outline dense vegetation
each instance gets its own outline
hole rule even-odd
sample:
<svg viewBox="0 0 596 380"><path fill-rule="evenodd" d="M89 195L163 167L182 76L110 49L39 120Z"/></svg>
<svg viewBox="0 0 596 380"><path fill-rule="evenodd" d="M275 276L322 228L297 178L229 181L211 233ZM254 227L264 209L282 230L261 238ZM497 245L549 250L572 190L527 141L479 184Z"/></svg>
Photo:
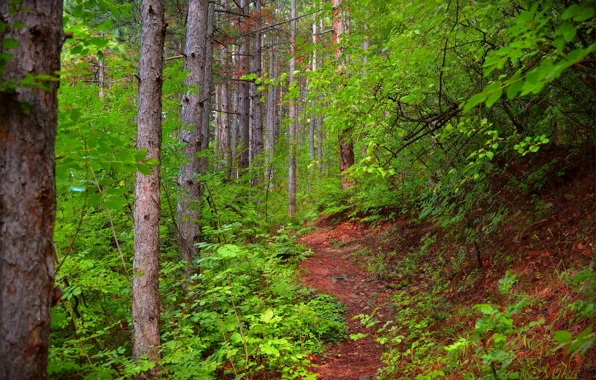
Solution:
<svg viewBox="0 0 596 380"><path fill-rule="evenodd" d="M62 289L61 301L52 309L47 373L50 378L128 378L139 376L200 379L221 378L313 378L311 357L348 336L343 305L330 295L315 292L300 282L298 264L313 253L297 241L321 214L386 228L351 258L394 290L395 319L372 334L386 347L379 378L454 379L587 378L594 369L596 301L594 294L594 215L596 47L594 5L591 1L444 0L242 1L163 1L166 21L162 81L161 140L148 140L162 148L157 157L138 145L137 127L144 113L138 95L143 1L73 0L64 1L64 39L59 77L34 73L12 80L10 62L20 43L8 34L26 28L27 1L11 0L0 5L0 89L3 112L31 112L26 101L13 108L3 101L24 88L45 93L59 80L56 147L55 284ZM151 237L135 235L138 178L158 174L159 246L159 357L133 351L133 280L144 276L134 258L136 244ZM203 3L202 35L205 41L198 77L186 46L193 23L188 3ZM536 295L546 287L558 296ZM374 327L374 314L360 318ZM11 142L0 133L1 148ZM193 107L204 110L193 120ZM531 271L523 265L538 262Z"/></svg>

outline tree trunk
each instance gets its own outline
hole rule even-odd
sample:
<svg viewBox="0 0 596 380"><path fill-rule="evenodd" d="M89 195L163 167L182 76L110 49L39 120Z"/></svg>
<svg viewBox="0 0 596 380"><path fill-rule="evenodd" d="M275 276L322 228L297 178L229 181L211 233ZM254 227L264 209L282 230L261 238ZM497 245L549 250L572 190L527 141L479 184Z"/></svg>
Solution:
<svg viewBox="0 0 596 380"><path fill-rule="evenodd" d="M315 150L315 132L316 128L317 112L313 111L310 116L309 131L309 150L311 162L312 165L316 161ZM316 14L313 14L312 31L313 53L311 67L314 73L317 69L318 64L317 59L317 53L318 39L316 18ZM313 102L313 106L316 106L316 102Z"/></svg>
<svg viewBox="0 0 596 380"><path fill-rule="evenodd" d="M339 133L340 153L340 161L341 183L342 190L353 186L349 178L344 172L354 164L354 150L350 135L351 131L347 128ZM341 0L332 0L333 14L333 42L336 47L335 57L338 67L338 72L342 73L344 69L343 61L345 57L342 57L341 37L344 32L344 23L341 5Z"/></svg>
<svg viewBox="0 0 596 380"><path fill-rule="evenodd" d="M134 226L134 251L132 291L132 312L134 332L133 355L138 362L145 354L150 361L157 362L160 358L160 321L159 274L159 258L160 254L159 239L160 204L160 165L151 169L151 174L147 176L137 171L135 183ZM159 160L161 151L162 87L163 54L165 33L164 6L161 0L143 0L141 9L142 21L139 75L138 110L137 149L147 149L147 157ZM140 378L158 378L159 366L140 375Z"/></svg>
<svg viewBox="0 0 596 380"><path fill-rule="evenodd" d="M322 114L317 117L316 127L317 133L317 153L319 165L319 173L322 174L323 172L323 134L322 130L323 118ZM324 30L324 21L322 17L319 22L319 29L322 34Z"/></svg>
<svg viewBox="0 0 596 380"><path fill-rule="evenodd" d="M13 55L6 63L0 82L13 81L17 83L17 91L0 93L0 379L46 379L50 328L50 311L54 282L54 260L53 237L56 208L55 169L54 153L57 124L57 94L58 82L45 82L50 89L46 91L33 87L19 88L18 83L26 74L54 76L60 68L60 54L63 38L62 15L62 2L50 2L23 0L21 6L30 10L12 15L8 13L8 1L0 1L0 18L9 21L4 32L0 34L0 45L9 38L17 40L20 46L12 49L0 48L3 53L9 53ZM26 26L21 29L12 29L8 26L19 21Z"/></svg>
<svg viewBox="0 0 596 380"><path fill-rule="evenodd" d="M271 188L271 182L273 178L273 168L272 164L274 156L274 151L276 136L276 127L277 98L276 100L277 86L274 84L270 84L268 88L267 97L267 110L266 125L265 148L267 155L267 167L265 177L268 184ZM271 46L269 50L269 78L273 81L277 76L276 70L277 54L277 46ZM271 38L271 43L274 44L273 38Z"/></svg>
<svg viewBox="0 0 596 380"><path fill-rule="evenodd" d="M200 184L195 178L201 171L200 161L196 157L203 145L202 119L204 111L205 102L202 101L207 39L208 4L207 0L190 0L188 5L187 30L184 67L189 73L184 83L189 87L183 97L181 112L182 129L180 135L181 142L185 144L184 150L186 161L182 166L179 181L181 189L181 194L177 207L178 224L179 232L178 240L181 256L187 263L187 271L190 276L190 265L197 254L195 244L199 242L199 204L201 195Z"/></svg>
<svg viewBox="0 0 596 380"><path fill-rule="evenodd" d="M201 131L201 140L200 151L205 152L209 147L210 138L209 136L212 102L211 94L212 86L213 47L214 19L214 3L208 0L207 4L208 8L206 34L205 57L204 73L203 82L201 88L201 101L204 102L200 131ZM202 175L206 174L208 166L208 159L207 155L203 155L199 160L199 174ZM202 185L199 189L202 197Z"/></svg>
<svg viewBox="0 0 596 380"><path fill-rule="evenodd" d="M250 156L251 165L254 161L256 156L257 156L263 151L262 126L262 106L258 89L259 85L253 82L250 89L251 91L251 119L250 135L251 142ZM262 49L261 42L261 32L255 32L253 36L252 65L252 73L256 74L257 78L261 78L262 73L261 65L262 67L261 56ZM261 0L255 0L255 17L257 21L254 25L254 29L259 29L261 24L260 22ZM252 182L254 186L258 181L256 175Z"/></svg>
<svg viewBox="0 0 596 380"><path fill-rule="evenodd" d="M249 115L250 109L250 83L247 81L240 81L238 85L239 87L238 112L240 113L239 118L239 141L238 147L239 161L239 170L246 169L250 166L250 155L249 151L250 143L250 119ZM250 36L248 35L241 37L241 43L238 54L238 66L239 77L248 74L248 57L250 53ZM240 13L248 15L248 0L240 0ZM246 22L245 17L240 17L239 23Z"/></svg>
<svg viewBox="0 0 596 380"><path fill-rule="evenodd" d="M288 190L288 213L290 217L294 217L296 212L296 156L297 134L297 113L296 100L292 99L292 95L290 90L289 107L290 134L289 143L289 167ZM289 84L291 90L294 83L294 72L296 69L296 59L295 55L296 51L296 0L291 0L291 20L290 53Z"/></svg>
<svg viewBox="0 0 596 380"><path fill-rule="evenodd" d="M98 70L98 74L99 90L98 95L100 99L103 99L105 94L104 95L105 81L105 67L103 55L102 57L98 59L98 66L99 64Z"/></svg>

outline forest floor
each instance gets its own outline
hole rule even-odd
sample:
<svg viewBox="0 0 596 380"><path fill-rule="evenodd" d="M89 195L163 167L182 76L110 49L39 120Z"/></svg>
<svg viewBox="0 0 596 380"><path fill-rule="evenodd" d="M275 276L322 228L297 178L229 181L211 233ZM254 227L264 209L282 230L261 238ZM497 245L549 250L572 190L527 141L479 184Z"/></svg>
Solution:
<svg viewBox="0 0 596 380"><path fill-rule="evenodd" d="M324 219L318 223L319 229L302 238L301 242L313 251L314 255L310 257L301 264L302 278L306 285L318 291L336 296L347 308L348 334L368 334L363 338L355 340L348 338L331 347L324 355L312 359L316 367L313 372L319 373L321 380L343 379L348 380L372 380L381 363L382 347L371 336L371 331L363 327L359 320L353 318L360 314L369 314L376 309L376 319L383 324L393 319L393 311L386 301L390 294L385 284L377 280L350 260L350 254L362 248L355 240L349 239L347 243L337 247L338 242L345 241L347 237L353 238L359 233L355 225L348 224L332 225Z"/></svg>
<svg viewBox="0 0 596 380"><path fill-rule="evenodd" d="M593 379L596 360L596 347L592 347L583 357L567 355L564 350L554 351L553 332L560 330L570 331L574 337L594 324L593 266L596 250L596 169L577 160L572 165L560 158L543 175L546 179L544 186L528 193L504 185L506 178L496 178L494 182L503 203L511 204L518 213L501 222L498 232L486 238L480 248L481 258L443 229L426 220L418 220L389 210L387 216L374 223L366 222L361 217L351 218L345 213L327 216L314 223L315 230L299 239L315 253L300 264L304 286L333 295L346 306L349 337L331 346L328 351L310 359L320 379L372 380L381 366L387 371L409 371L407 378L421 373L420 362L411 362L403 355L392 364L394 368L384 367L383 356L396 357L396 352L407 348L387 342L384 326L396 329L396 334L411 335L419 323L432 335L432 341L419 334L421 344L428 344L427 361L430 370L442 370L444 365L436 363L436 355L445 355L444 347L453 343L458 337L470 335L480 314L474 305L489 303L497 305L501 311L523 299L525 306L513 318L518 329L533 323L534 327L510 338L509 348L515 353L515 369L533 378ZM461 353L466 366L448 378L460 379L465 370L480 376L473 349ZM511 292L503 293L498 290L500 281L511 274L516 285ZM362 327L367 315L378 322L369 328ZM528 170L526 165L511 166L523 174ZM479 210L477 217L483 217L491 209ZM384 338L385 346L377 342Z"/></svg>

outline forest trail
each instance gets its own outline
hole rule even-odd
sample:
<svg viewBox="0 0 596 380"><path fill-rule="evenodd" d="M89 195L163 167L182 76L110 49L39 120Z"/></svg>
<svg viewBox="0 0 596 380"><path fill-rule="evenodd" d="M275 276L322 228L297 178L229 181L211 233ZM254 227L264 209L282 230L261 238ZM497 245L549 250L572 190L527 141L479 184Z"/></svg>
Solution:
<svg viewBox="0 0 596 380"><path fill-rule="evenodd" d="M355 341L348 337L332 346L324 355L314 358L313 362L318 366L312 371L320 375L320 380L372 380L381 364L382 346L371 337L373 330L381 327L392 318L393 312L386 301L390 296L389 289L381 282L376 280L349 259L350 254L362 248L358 241L358 232L356 226L344 223L336 226L326 224L326 220L318 222L319 228L299 240L313 251L314 255L310 257L301 264L302 279L307 286L320 292L333 295L347 307L346 318L348 325L348 334L370 334L363 338ZM360 314L371 314L376 308L375 319L380 322L368 330L362 326L359 320L354 320L354 316Z"/></svg>

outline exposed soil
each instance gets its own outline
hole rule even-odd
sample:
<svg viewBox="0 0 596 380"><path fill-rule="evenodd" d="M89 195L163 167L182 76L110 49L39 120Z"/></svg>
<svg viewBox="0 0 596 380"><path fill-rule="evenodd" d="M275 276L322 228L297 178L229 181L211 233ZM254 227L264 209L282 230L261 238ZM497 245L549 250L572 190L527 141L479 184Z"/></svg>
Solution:
<svg viewBox="0 0 596 380"><path fill-rule="evenodd" d="M380 327L393 317L387 301L389 294L385 284L376 280L356 265L350 262L349 254L361 248L357 242L361 237L361 230L358 226L350 224L342 224L334 228L326 226L324 222L319 224L319 229L302 238L300 241L316 253L301 264L303 282L308 286L322 292L334 295L347 307L348 334L370 334L372 329ZM319 374L322 380L342 379L347 380L372 380L377 370L381 365L382 346L369 335L355 341L348 338L330 348L323 357L314 358L313 363L317 366L312 370ZM380 322L371 329L364 328L354 316L360 314L371 314L376 308L375 319Z"/></svg>

